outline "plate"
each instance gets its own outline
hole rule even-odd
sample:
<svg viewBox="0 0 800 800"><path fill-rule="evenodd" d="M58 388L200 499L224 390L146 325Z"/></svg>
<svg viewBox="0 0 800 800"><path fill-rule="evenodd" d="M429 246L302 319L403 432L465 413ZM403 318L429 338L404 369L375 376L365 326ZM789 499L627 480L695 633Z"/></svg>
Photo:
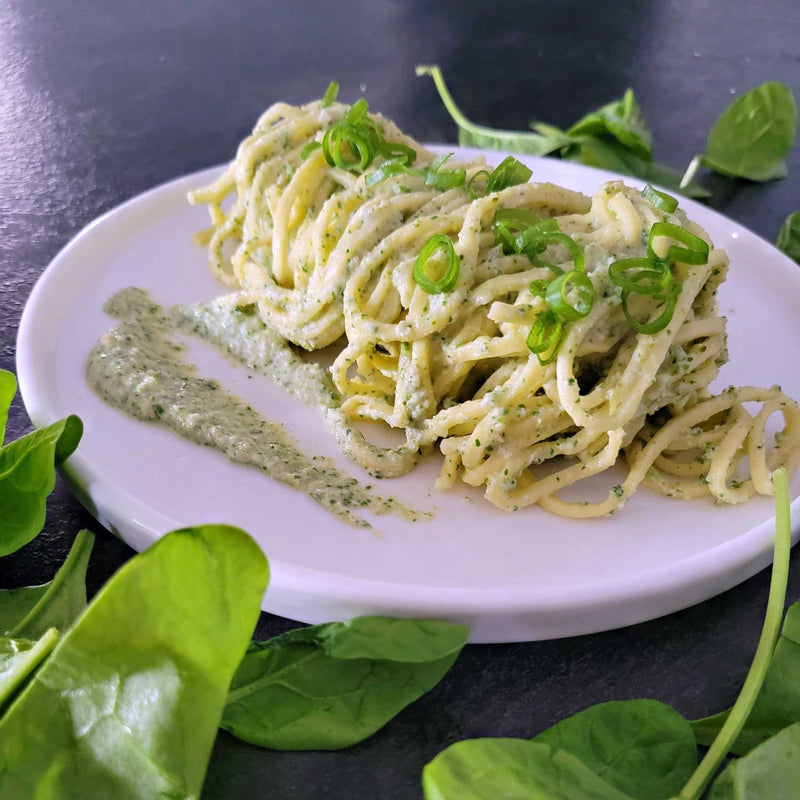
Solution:
<svg viewBox="0 0 800 800"><path fill-rule="evenodd" d="M272 577L263 605L264 610L310 624L364 614L442 618L470 625L474 642L522 641L582 634L636 623L692 605L742 581L770 563L774 512L770 498L756 498L741 506L715 507L710 500L674 501L641 489L615 517L584 521L561 519L532 506L512 515L492 507L479 491L462 485L443 495L432 490L440 458L432 455L415 472L379 486L415 508L436 509L433 518L413 523L392 517L379 517L373 531L346 526L306 497L250 468L232 463L215 451L184 441L166 429L131 419L102 402L86 384L86 357L101 334L114 325L101 308L110 295L129 285L142 286L162 305L208 301L225 290L208 274L205 251L192 244L191 235L207 225L207 209L188 206L185 192L210 182L221 170L217 167L180 178L132 199L90 224L53 260L36 285L23 312L18 339L17 366L22 398L34 424L43 425L74 412L85 421L84 439L63 472L81 502L105 526L140 551L169 530L193 524L223 522L245 528L270 558ZM800 268L772 246L732 221L690 200L681 205L731 257L730 277L719 294L722 311L728 315L730 360L715 385L780 383L789 394L800 399L800 338L793 335L800 312ZM328 455L349 473L364 477L359 468L343 459L316 410L299 404L266 379L234 365L201 342L190 343L190 355L201 372L250 402L264 416L282 421L306 451ZM591 195L602 181L622 176L555 160L521 157L534 171L534 180L551 181ZM483 155L496 164L505 154L459 149L460 156ZM790 487L794 499L800 492L797 478ZM793 500L795 530L800 500Z"/></svg>

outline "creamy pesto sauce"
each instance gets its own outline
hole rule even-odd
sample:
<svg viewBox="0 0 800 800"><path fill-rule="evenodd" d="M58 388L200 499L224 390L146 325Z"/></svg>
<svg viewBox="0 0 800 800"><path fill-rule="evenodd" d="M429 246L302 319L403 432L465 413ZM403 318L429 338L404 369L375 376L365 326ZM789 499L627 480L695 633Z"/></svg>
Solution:
<svg viewBox="0 0 800 800"><path fill-rule="evenodd" d="M393 512L414 520L419 516L393 498L381 497L338 469L327 457L307 455L300 451L283 426L263 418L254 409L214 381L197 376L196 369L183 355L184 347L171 338L179 327L187 328L207 339L228 341L228 350L242 361L260 364L274 379L305 402L332 409L338 400L324 370L318 365L305 362L291 350L281 338L268 331L256 316L220 308L212 315L206 306L165 310L140 289L127 288L108 300L103 309L121 323L102 336L89 357L86 375L91 386L107 403L139 419L159 423L188 440L215 448L235 462L255 466L273 478L304 493L343 520L360 527L371 527L354 509L381 513Z"/></svg>

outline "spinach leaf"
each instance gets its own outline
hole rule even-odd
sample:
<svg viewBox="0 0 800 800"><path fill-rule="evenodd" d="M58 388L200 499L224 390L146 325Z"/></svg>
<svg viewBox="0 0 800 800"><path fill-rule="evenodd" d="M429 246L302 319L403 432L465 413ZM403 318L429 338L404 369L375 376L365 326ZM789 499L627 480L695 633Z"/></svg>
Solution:
<svg viewBox="0 0 800 800"><path fill-rule="evenodd" d="M49 629L37 642L26 639L0 638L0 713L11 696L25 681L34 671L54 647L59 635L57 629Z"/></svg>
<svg viewBox="0 0 800 800"><path fill-rule="evenodd" d="M754 181L766 181L787 176L786 157L793 144L796 125L796 107L792 91L787 85L777 82L768 82L740 96L725 110L712 127L702 159L704 165L727 176L745 178Z"/></svg>
<svg viewBox="0 0 800 800"><path fill-rule="evenodd" d="M652 136L640 107L636 101L633 90L628 88L622 99L613 101L590 113L574 124L566 133L572 136L582 136L599 137L605 134L612 136L627 150L639 158L648 161L652 160Z"/></svg>
<svg viewBox="0 0 800 800"><path fill-rule="evenodd" d="M564 158L586 165L630 175L660 186L671 191L678 192L690 197L703 198L710 196L710 192L693 180L685 186L681 187L681 174L668 167L644 160L627 150L617 142L584 137L576 140L577 147L564 153Z"/></svg>
<svg viewBox="0 0 800 800"><path fill-rule="evenodd" d="M467 119L455 103L445 83L439 67L431 64L431 66L417 66L416 75L429 75L434 81L443 103L458 127L460 146L507 150L515 152L540 156L546 155L562 147L561 137L553 137L534 132L520 131L507 131L478 125Z"/></svg>
<svg viewBox="0 0 800 800"><path fill-rule="evenodd" d="M240 529L219 525L209 525L172 532L123 566L107 583L12 704L0 722L0 797L80 797L148 800L198 797L230 681L252 634L268 577L267 562L256 543Z"/></svg>
<svg viewBox="0 0 800 800"><path fill-rule="evenodd" d="M786 217L779 232L776 242L776 246L799 264L800 264L800 211L796 211Z"/></svg>
<svg viewBox="0 0 800 800"><path fill-rule="evenodd" d="M8 412L16 390L16 379L13 373L0 368L0 446L2 446L4 439L6 425L8 416Z"/></svg>
<svg viewBox="0 0 800 800"><path fill-rule="evenodd" d="M794 724L775 735L754 749L747 755L731 762L712 785L708 800L774 800L796 797L800 780L800 724Z"/></svg>
<svg viewBox="0 0 800 800"><path fill-rule="evenodd" d="M695 181L688 181L686 186L681 187L681 174L667 167L652 163L651 136L643 116L631 90L627 91L622 100L615 101L587 115L565 132L554 126L539 122L532 124L533 132L506 131L478 125L467 119L455 103L445 83L439 67L433 66L418 66L417 75L431 75L446 108L459 128L459 145L493 149L499 149L540 156L558 152L567 160L634 176L688 196L699 198L707 197L711 194Z"/></svg>
<svg viewBox="0 0 800 800"><path fill-rule="evenodd" d="M780 637L773 652L764 683L745 725L730 751L740 755L748 752L791 724L800 722L800 602L795 602L787 611ZM728 717L730 711L724 711L718 714L691 722L699 744L709 745Z"/></svg>
<svg viewBox="0 0 800 800"><path fill-rule="evenodd" d="M85 608L87 603L85 583L86 570L94 541L94 535L85 529L78 534L66 559L50 583L40 586L26 587L14 590L0 590L0 632L4 632L13 637L38 638L51 628L67 629Z"/></svg>
<svg viewBox="0 0 800 800"><path fill-rule="evenodd" d="M576 756L545 743L509 738L463 740L445 749L424 767L422 775L423 792L426 800L497 800L502 797L511 800L631 800L628 796L596 775Z"/></svg>
<svg viewBox="0 0 800 800"><path fill-rule="evenodd" d="M694 771L697 761L696 743L690 724L676 711L669 706L654 700L643 699L598 704L565 719L534 737L533 741L549 744L576 757L597 775L624 793L641 800L665 800L678 793Z"/></svg>
<svg viewBox="0 0 800 800"><path fill-rule="evenodd" d="M78 417L70 416L49 426L32 432L0 448L0 556L14 552L35 537L41 530L44 524L46 499L55 486L55 468L74 451L82 435L82 423Z"/></svg>
<svg viewBox="0 0 800 800"><path fill-rule="evenodd" d="M361 617L342 623L331 623L295 630L265 642L252 644L233 680L221 726L244 741L275 749L335 749L350 746L370 736L409 704L436 685L456 659L468 636L468 629L441 621L399 620L377 617Z"/></svg>

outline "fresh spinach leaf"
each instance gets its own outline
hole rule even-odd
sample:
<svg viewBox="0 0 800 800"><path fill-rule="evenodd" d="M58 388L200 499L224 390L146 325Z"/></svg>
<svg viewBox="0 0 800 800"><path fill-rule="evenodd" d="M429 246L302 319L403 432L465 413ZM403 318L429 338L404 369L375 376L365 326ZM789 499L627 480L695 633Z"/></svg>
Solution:
<svg viewBox="0 0 800 800"><path fill-rule="evenodd" d="M695 181L688 181L682 188L680 173L652 162L651 137L642 113L631 91L626 92L622 100L615 101L586 116L565 132L554 126L539 122L532 124L533 132L506 131L475 124L466 118L455 103L445 83L439 67L434 66L418 66L416 74L432 76L443 103L458 127L460 145L491 149L497 149L542 156L558 152L564 159L634 176L688 196L699 198L707 197L711 194Z"/></svg>
<svg viewBox="0 0 800 800"><path fill-rule="evenodd" d="M269 640L268 644L273 647L299 643L319 645L326 655L341 659L363 659L386 660L408 663L421 663L437 660L453 653L458 653L463 647L469 634L469 629L463 626L436 620L398 619L376 616L361 616L342 622L335 622L295 629Z"/></svg>
<svg viewBox="0 0 800 800"><path fill-rule="evenodd" d="M219 525L209 525L172 532L123 566L109 581L0 719L0 797L95 797L144 800L198 797L230 681L252 634L268 577L268 564L256 543L240 529Z"/></svg>
<svg viewBox="0 0 800 800"><path fill-rule="evenodd" d="M633 90L628 88L622 99L613 101L588 114L578 121L567 131L567 135L597 137L608 135L614 138L630 152L639 158L648 161L652 160L652 136L640 107L636 101Z"/></svg>
<svg viewBox="0 0 800 800"><path fill-rule="evenodd" d="M696 742L690 724L676 711L669 706L654 700L643 699L598 704L565 719L534 737L533 741L549 744L578 758L594 773L621 791L640 800L665 800L677 794L692 774L697 764Z"/></svg>
<svg viewBox="0 0 800 800"><path fill-rule="evenodd" d="M731 748L731 752L739 755L747 753L791 724L800 722L800 602L796 602L788 609L780 636L773 653L763 686L744 727ZM729 710L718 714L691 722L699 744L707 745L711 743L728 717Z"/></svg>
<svg viewBox="0 0 800 800"><path fill-rule="evenodd" d="M9 409L16 391L16 379L13 373L0 368L0 448L4 441L5 430L7 422Z"/></svg>
<svg viewBox="0 0 800 800"><path fill-rule="evenodd" d="M627 150L617 142L586 137L577 140L574 148L565 152L563 158L586 165L630 175L660 186L671 191L679 192L689 197L702 198L710 196L710 192L694 180L681 187L681 174L668 167L644 160Z"/></svg>
<svg viewBox="0 0 800 800"><path fill-rule="evenodd" d="M78 417L70 416L49 426L32 432L0 448L0 556L14 552L35 537L42 529L45 517L46 499L55 486L55 467L64 461L75 449L82 435L82 423Z"/></svg>
<svg viewBox="0 0 800 800"><path fill-rule="evenodd" d="M422 779L425 800L497 800L502 797L511 800L631 800L628 796L599 777L576 756L545 743L509 738L463 740L445 749L423 768Z"/></svg>
<svg viewBox="0 0 800 800"><path fill-rule="evenodd" d="M54 647L59 635L55 628L49 630L37 641L0 637L0 714L9 699L23 684Z"/></svg>
<svg viewBox="0 0 800 800"><path fill-rule="evenodd" d="M467 119L455 103L445 83L440 68L434 65L428 66L421 65L416 68L416 75L428 75L433 79L443 103L458 127L460 146L507 150L520 153L542 156L553 152L562 146L560 137L552 137L533 132L521 131L507 131L478 125Z"/></svg>
<svg viewBox="0 0 800 800"><path fill-rule="evenodd" d="M799 264L800 264L800 211L796 211L786 217L779 232L776 242L776 246Z"/></svg>
<svg viewBox="0 0 800 800"><path fill-rule="evenodd" d="M796 797L800 786L800 724L794 724L773 736L744 756L731 762L714 783L708 796L708 800L782 800Z"/></svg>
<svg viewBox="0 0 800 800"><path fill-rule="evenodd" d="M15 590L0 590L0 631L12 637L33 639L40 638L49 628L67 629L85 608L87 603L85 581L86 571L95 536L85 529L78 533L69 554L51 582L42 586L26 587Z"/></svg>
<svg viewBox="0 0 800 800"><path fill-rule="evenodd" d="M299 629L265 642L252 644L235 676L222 719L222 727L247 742L275 749L335 749L350 746L367 738L408 705L437 684L455 660L468 637L469 629L444 622L363 617L340 623L331 623Z"/></svg>
<svg viewBox="0 0 800 800"><path fill-rule="evenodd" d="M761 182L785 177L787 173L786 157L793 144L796 126L796 105L791 89L785 84L777 82L768 82L740 96L718 118L709 134L705 152L701 158L704 165L727 176L743 178Z"/></svg>

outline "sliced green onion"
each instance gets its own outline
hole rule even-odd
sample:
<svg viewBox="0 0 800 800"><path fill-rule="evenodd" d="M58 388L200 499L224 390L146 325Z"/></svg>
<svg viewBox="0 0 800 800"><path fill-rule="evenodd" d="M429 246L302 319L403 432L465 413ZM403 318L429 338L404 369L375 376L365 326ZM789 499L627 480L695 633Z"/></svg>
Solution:
<svg viewBox="0 0 800 800"><path fill-rule="evenodd" d="M487 192L488 180L490 175L488 170L482 169L473 174L469 181L467 182L466 189L472 198L473 200L485 195ZM481 188L473 188L473 186L479 177L483 177L484 183Z"/></svg>
<svg viewBox="0 0 800 800"><path fill-rule="evenodd" d="M629 292L624 290L621 295L623 311L628 322L635 331L642 334L654 334L663 330L670 322L673 316L677 300L682 287L680 281L674 281L670 284L668 292L664 295L653 296L655 301L664 301L664 307L661 314L654 320L643 322L639 322L629 314L627 303Z"/></svg>
<svg viewBox="0 0 800 800"><path fill-rule="evenodd" d="M394 177L401 174L422 175L421 171L411 169L405 165L405 158L401 156L387 161L378 169L368 175L365 180L366 187L371 187L390 177Z"/></svg>
<svg viewBox="0 0 800 800"><path fill-rule="evenodd" d="M426 185L441 190L447 190L464 186L466 179L466 169L462 167L451 170L442 170L441 168L448 159L452 157L453 153L447 153L439 156L429 167L426 173Z"/></svg>
<svg viewBox="0 0 800 800"><path fill-rule="evenodd" d="M668 263L664 261L647 258L628 258L613 262L609 267L608 274L611 282L626 291L648 295L660 295L666 291L672 279L672 275Z"/></svg>
<svg viewBox="0 0 800 800"><path fill-rule="evenodd" d="M323 153L328 164L349 171L363 171L373 160L375 152L371 147L368 136L358 127L347 124L336 124L325 132L322 143Z"/></svg>
<svg viewBox="0 0 800 800"><path fill-rule="evenodd" d="M550 308L539 313L526 339L526 345L531 352L536 355L541 365L547 365L555 359L565 334L564 324L560 317Z"/></svg>
<svg viewBox="0 0 800 800"><path fill-rule="evenodd" d="M561 244L567 248L573 260L575 269L582 270L586 267L583 251L577 243L569 236L560 231L555 220L548 219L541 221L535 225L525 230L517 240L518 252L527 255L531 262L539 266L546 266L552 268L552 264L539 259L539 255L545 251L550 244Z"/></svg>
<svg viewBox="0 0 800 800"><path fill-rule="evenodd" d="M326 90L321 101L322 107L328 107L334 103L338 97L339 85L336 81L331 81Z"/></svg>
<svg viewBox="0 0 800 800"><path fill-rule="evenodd" d="M313 152L322 147L321 142L313 140L307 143L302 149L300 155L301 159L305 159Z"/></svg>
<svg viewBox="0 0 800 800"><path fill-rule="evenodd" d="M446 234L435 234L430 237L422 248L415 262L412 275L417 285L429 294L450 293L457 283L459 273L459 260L452 241ZM437 256L444 257L448 263L443 276L437 280L431 278L425 273L429 266L429 262Z"/></svg>
<svg viewBox="0 0 800 800"><path fill-rule="evenodd" d="M532 281L529 287L532 294L544 298L551 281L546 279L537 279Z"/></svg>
<svg viewBox="0 0 800 800"><path fill-rule="evenodd" d="M447 190L464 186L466 178L466 171L464 167L452 170L442 170L436 171L430 170L426 173L425 184L434 188L442 190Z"/></svg>
<svg viewBox="0 0 800 800"><path fill-rule="evenodd" d="M508 156L490 173L487 185L487 193L496 192L511 186L525 183L532 177L532 171L526 166L512 156Z"/></svg>
<svg viewBox="0 0 800 800"><path fill-rule="evenodd" d="M378 147L377 154L389 160L394 160L402 158L405 166L411 167L416 159L417 155L416 151L409 146L398 142L384 142Z"/></svg>
<svg viewBox="0 0 800 800"><path fill-rule="evenodd" d="M530 210L521 208L499 208L495 214L494 219L494 225L502 224L511 229L520 232L531 226L535 225L542 221L540 217Z"/></svg>
<svg viewBox="0 0 800 800"><path fill-rule="evenodd" d="M709 247L707 243L684 228L670 223L658 222L651 227L647 247L647 254L650 258L659 259L653 247L654 241L658 236L664 236L674 239L687 247L681 247L674 245L670 246L665 258L668 262L677 261L688 264L704 264L708 263Z"/></svg>
<svg viewBox="0 0 800 800"><path fill-rule="evenodd" d="M368 109L368 103L363 97L351 106L345 115L344 120L351 125L358 125L366 116Z"/></svg>
<svg viewBox="0 0 800 800"><path fill-rule="evenodd" d="M655 189L648 183L641 192L645 198L653 207L668 213L673 213L678 207L678 200L674 197L668 194L659 191Z"/></svg>
<svg viewBox="0 0 800 800"><path fill-rule="evenodd" d="M595 294L593 284L585 272L576 269L562 274L550 283L546 291L545 298L548 305L564 320L573 321L585 317L591 311L594 301Z"/></svg>

